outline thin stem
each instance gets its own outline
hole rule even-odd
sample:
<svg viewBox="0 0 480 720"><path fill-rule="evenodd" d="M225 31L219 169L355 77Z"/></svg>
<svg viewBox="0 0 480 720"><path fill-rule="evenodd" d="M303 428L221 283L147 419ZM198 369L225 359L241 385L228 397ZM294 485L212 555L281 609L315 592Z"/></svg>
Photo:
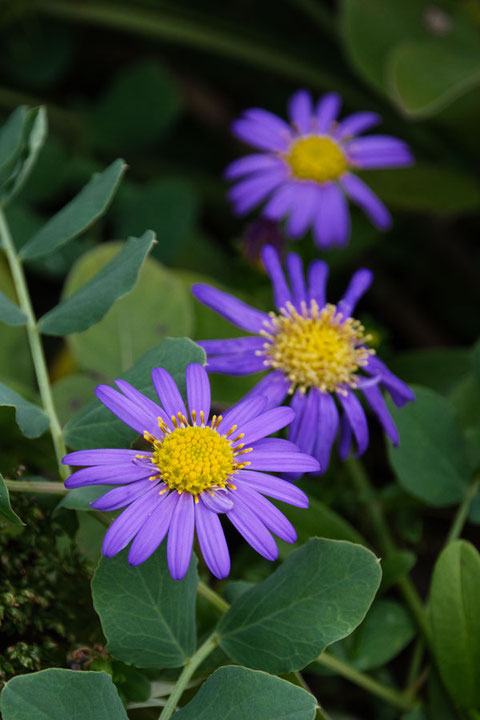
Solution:
<svg viewBox="0 0 480 720"><path fill-rule="evenodd" d="M229 603L224 600L221 596L203 582L199 581L197 589L198 594L203 597L208 601L218 610L223 614L229 609Z"/></svg>
<svg viewBox="0 0 480 720"><path fill-rule="evenodd" d="M46 363L41 340L31 302L26 281L21 262L17 255L15 248L3 210L0 207L0 235L8 260L20 307L27 317L27 333L32 357L43 407L49 419L50 430L55 451L60 476L64 478L68 475L68 468L62 464L62 458L66 453L66 448L63 440L61 427L55 410Z"/></svg>
<svg viewBox="0 0 480 720"><path fill-rule="evenodd" d="M33 481L11 480L5 479L5 485L10 492L32 493L62 495L66 495L69 491L61 483L46 481Z"/></svg>
<svg viewBox="0 0 480 720"><path fill-rule="evenodd" d="M410 698L392 688L386 686L378 682L369 676L357 670L338 658L329 653L323 652L315 661L315 662L332 671L337 673L346 679L389 703L390 704L403 710L410 710L418 704Z"/></svg>
<svg viewBox="0 0 480 720"><path fill-rule="evenodd" d="M159 717L159 720L167 720L171 717L175 710L178 702L194 672L206 657L214 650L218 643L217 635L214 632L197 650L192 657L188 660L183 669L170 696Z"/></svg>
<svg viewBox="0 0 480 720"><path fill-rule="evenodd" d="M447 545L456 540L460 537L465 523L467 519L471 503L479 488L480 482L480 478L476 478L467 489L463 500L458 508L446 540L445 545Z"/></svg>

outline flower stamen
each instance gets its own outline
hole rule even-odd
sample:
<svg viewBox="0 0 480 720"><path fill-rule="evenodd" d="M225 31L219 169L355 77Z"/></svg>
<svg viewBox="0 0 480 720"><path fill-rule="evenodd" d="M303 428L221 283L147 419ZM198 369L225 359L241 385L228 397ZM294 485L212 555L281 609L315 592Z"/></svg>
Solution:
<svg viewBox="0 0 480 720"><path fill-rule="evenodd" d="M321 183L336 180L345 172L348 166L346 157L339 145L331 138L327 136L318 136L314 135L300 138L294 141L285 157L292 173L297 178L315 181Z"/></svg>

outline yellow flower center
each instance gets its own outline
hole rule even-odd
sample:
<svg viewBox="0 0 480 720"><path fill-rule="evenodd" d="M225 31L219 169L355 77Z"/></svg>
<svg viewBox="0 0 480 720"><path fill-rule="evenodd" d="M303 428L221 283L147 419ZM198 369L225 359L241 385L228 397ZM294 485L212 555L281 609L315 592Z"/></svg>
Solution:
<svg viewBox="0 0 480 720"><path fill-rule="evenodd" d="M240 462L236 458L252 449L244 448L243 444L234 445L243 438L243 433L230 440L237 427L235 424L226 434L220 434L217 430L223 416L213 417L210 425L205 425L203 413L200 413L202 424L190 426L184 415L179 413L171 418L175 429L171 430L159 419L160 429L164 435L163 440L144 432L144 436L153 446L153 460L160 473L149 479L160 478L165 484L169 490L176 490L180 494L185 491L190 493L196 497L200 493L211 488L236 488L229 481L236 471L249 464ZM192 412L195 421L197 416Z"/></svg>
<svg viewBox="0 0 480 720"><path fill-rule="evenodd" d="M268 329L262 332L267 340L262 351L256 351L261 355L265 355L265 365L282 370L291 382L290 393L299 388L302 392L313 386L324 392L345 392L345 386L355 387L358 380L356 371L367 363L369 356L375 352L363 345L370 340L360 322L352 318L345 318L337 309L335 305L328 304L320 311L316 302L312 300L309 307L302 302L302 314L298 313L291 303L281 310L281 314L270 313L271 320Z"/></svg>
<svg viewBox="0 0 480 720"><path fill-rule="evenodd" d="M295 141L286 155L286 159L294 176L306 180L313 180L321 183L336 179L347 170L347 161L343 152L337 143L327 136L308 136Z"/></svg>

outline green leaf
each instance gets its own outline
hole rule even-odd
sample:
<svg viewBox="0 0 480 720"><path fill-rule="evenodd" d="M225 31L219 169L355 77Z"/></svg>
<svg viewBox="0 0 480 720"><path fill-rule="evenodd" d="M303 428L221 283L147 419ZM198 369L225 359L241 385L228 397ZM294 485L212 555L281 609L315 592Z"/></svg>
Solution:
<svg viewBox="0 0 480 720"><path fill-rule="evenodd" d="M180 720L267 720L314 720L316 709L316 701L314 696L291 683L263 672L256 671L241 667L227 666L219 669L209 677L192 700L174 715Z"/></svg>
<svg viewBox="0 0 480 720"><path fill-rule="evenodd" d="M378 559L366 548L346 542L313 538L309 542L291 554L269 578L241 595L222 618L218 627L221 648L236 662L278 674L301 669L314 660L328 645L350 634L363 619L380 584L381 572Z"/></svg>
<svg viewBox="0 0 480 720"><path fill-rule="evenodd" d="M20 255L23 259L30 259L39 257L52 252L83 232L105 212L113 196L126 169L125 161L119 159L115 161L101 173L96 173L80 193L55 215L23 246Z"/></svg>
<svg viewBox="0 0 480 720"><path fill-rule="evenodd" d="M137 438L137 433L118 419L97 400L93 400L65 425L64 434L66 444L73 449L85 449L99 447L127 447ZM185 373L188 363L205 363L205 352L188 338L170 339L163 340L160 345L146 353L137 364L121 376L153 400L157 398L151 380L151 372L153 367L164 367L174 378L181 392L185 392Z"/></svg>
<svg viewBox="0 0 480 720"><path fill-rule="evenodd" d="M37 672L18 676L9 681L4 688L1 695L1 710L5 720L70 720L127 720L127 715L109 675L103 672L82 672L53 668Z"/></svg>
<svg viewBox="0 0 480 720"><path fill-rule="evenodd" d="M466 709L480 709L480 615L478 611L478 602L480 595L480 556L471 544L463 540L459 540L448 545L439 556L433 574L430 597L430 612L434 653L443 682L455 703L460 707Z"/></svg>
<svg viewBox="0 0 480 720"><path fill-rule="evenodd" d="M84 331L101 320L117 299L127 294L134 286L146 257L152 246L155 239L154 234L148 230L141 238L130 238L115 258L97 273L93 279L42 317L39 321L38 327L42 333L50 335L62 335Z"/></svg>
<svg viewBox="0 0 480 720"><path fill-rule="evenodd" d="M398 448L387 447L390 461L400 484L408 493L430 505L439 507L455 504L463 498L467 482L469 481L469 470L462 432L457 418L449 403L442 397L431 390L415 386L416 401L398 409L389 401L389 405L400 436L400 443Z"/></svg>
<svg viewBox="0 0 480 720"><path fill-rule="evenodd" d="M472 353L470 348L430 348L399 353L390 363L391 370L399 376L408 384L417 384L429 387L442 394L450 391L458 382L460 378L470 373L472 368Z"/></svg>
<svg viewBox="0 0 480 720"><path fill-rule="evenodd" d="M7 182L11 177L17 164L22 148L24 136L24 129L27 117L27 108L23 106L13 111L4 124L0 129L0 186Z"/></svg>
<svg viewBox="0 0 480 720"><path fill-rule="evenodd" d="M27 324L27 318L17 305L10 300L0 291L0 319L6 324L12 326L21 326Z"/></svg>
<svg viewBox="0 0 480 720"><path fill-rule="evenodd" d="M382 560L382 579L379 591L384 592L390 588L399 579L408 573L414 566L416 562L416 557L413 552L399 550L389 554L386 558Z"/></svg>
<svg viewBox="0 0 480 720"><path fill-rule="evenodd" d="M23 434L29 438L36 438L42 435L47 429L49 425L49 420L42 408L26 400L20 395L6 385L0 382L0 406L15 407L16 421Z"/></svg>
<svg viewBox="0 0 480 720"><path fill-rule="evenodd" d="M144 263L135 286L129 294L117 301L100 322L82 333L69 335L67 339L68 345L79 365L111 379L124 372L148 350L156 345L167 336L177 337L191 335L193 299L190 293L177 278L176 273L164 267L150 256ZM104 243L82 256L73 267L65 286L64 295L69 296L87 282L114 257L121 243Z"/></svg>
<svg viewBox="0 0 480 720"><path fill-rule="evenodd" d="M12 509L10 502L8 490L1 474L0 475L0 514L2 515L13 524L19 526L23 526L24 524L17 514Z"/></svg>
<svg viewBox="0 0 480 720"><path fill-rule="evenodd" d="M126 550L113 558L102 558L92 581L92 595L95 608L100 617L103 631L108 641L107 650L116 658L140 668L157 667L182 667L195 649L196 636L195 619L196 593L198 581L196 557L192 556L189 570L183 580L177 582L171 578L167 565L165 542L161 547L144 563L137 567L128 566Z"/></svg>
<svg viewBox="0 0 480 720"><path fill-rule="evenodd" d="M72 373L61 378L52 385L52 390L54 402L60 422L62 426L84 407L94 395L94 390L98 383L98 377L80 373Z"/></svg>
<svg viewBox="0 0 480 720"><path fill-rule="evenodd" d="M94 501L107 492L109 488L106 486L99 486L88 486L74 489L69 491L60 501L56 507L54 512L56 512L62 508L80 511L91 511L90 503Z"/></svg>
<svg viewBox="0 0 480 720"><path fill-rule="evenodd" d="M47 119L45 107L40 107L28 110L24 130L24 136L21 160L17 167L9 187L8 192L5 193L4 198L10 201L17 192L19 192L28 178L36 162L39 153L44 144L47 134Z"/></svg>

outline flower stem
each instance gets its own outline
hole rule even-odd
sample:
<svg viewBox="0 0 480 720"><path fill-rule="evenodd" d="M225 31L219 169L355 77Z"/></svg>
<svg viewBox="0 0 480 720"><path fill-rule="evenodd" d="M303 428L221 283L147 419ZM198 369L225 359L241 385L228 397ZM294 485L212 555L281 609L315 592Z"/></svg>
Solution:
<svg viewBox="0 0 480 720"><path fill-rule="evenodd" d="M359 501L363 505L372 527L379 550L387 556L394 552L396 548L380 503L362 464L355 458L351 457L345 463L358 496ZM409 577L405 575L397 579L397 585L417 624L428 642L430 638L430 630L424 606L413 583Z"/></svg>
<svg viewBox="0 0 480 720"><path fill-rule="evenodd" d="M197 650L192 657L188 660L183 669L170 696L159 717L159 720L167 720L171 717L175 710L178 702L194 672L206 657L214 650L218 643L218 637L213 632Z"/></svg>
<svg viewBox="0 0 480 720"><path fill-rule="evenodd" d="M353 683L382 699L394 706L404 710L410 710L418 704L410 698L392 688L386 686L378 682L369 676L359 671L333 655L324 651L315 661L317 663L349 680Z"/></svg>
<svg viewBox="0 0 480 720"><path fill-rule="evenodd" d="M62 464L62 458L66 453L66 448L63 440L61 427L55 410L46 363L41 340L32 306L22 265L15 248L3 210L0 207L0 236L9 264L20 307L27 317L27 333L34 367L43 407L49 419L49 423L60 476L64 479L69 473L68 468Z"/></svg>
<svg viewBox="0 0 480 720"><path fill-rule="evenodd" d="M463 501L459 506L446 540L445 545L447 545L456 540L460 537L462 531L467 518L471 503L479 488L480 484L480 478L476 478L467 489Z"/></svg>
<svg viewBox="0 0 480 720"><path fill-rule="evenodd" d="M197 590L198 594L203 597L213 605L218 610L223 614L229 609L229 603L225 601L222 597L207 585L199 580Z"/></svg>
<svg viewBox="0 0 480 720"><path fill-rule="evenodd" d="M5 479L4 481L6 486L9 491L27 493L51 494L58 495L65 495L70 491L61 484L57 482L43 481L11 480Z"/></svg>

